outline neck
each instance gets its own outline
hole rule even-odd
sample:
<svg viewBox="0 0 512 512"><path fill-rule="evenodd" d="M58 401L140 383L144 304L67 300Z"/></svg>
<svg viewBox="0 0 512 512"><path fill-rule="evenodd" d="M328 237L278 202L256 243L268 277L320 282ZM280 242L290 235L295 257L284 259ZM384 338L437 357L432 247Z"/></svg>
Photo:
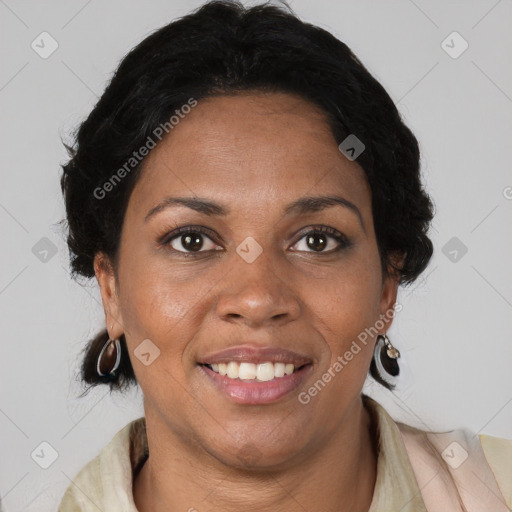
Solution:
<svg viewBox="0 0 512 512"><path fill-rule="evenodd" d="M321 448L298 464L285 470L260 470L252 472L213 464L206 464L197 459L197 452L192 455L186 444L169 435L158 437L164 425L155 426L156 417L146 418L150 456L135 480L133 489L136 506L140 512L176 510L207 512L219 511L234 512L242 509L247 512L261 511L276 512L284 509L290 512L313 510L367 512L370 506L376 481L377 455L374 426L370 415L359 398L347 415L349 419L343 422L332 437L326 439Z"/></svg>

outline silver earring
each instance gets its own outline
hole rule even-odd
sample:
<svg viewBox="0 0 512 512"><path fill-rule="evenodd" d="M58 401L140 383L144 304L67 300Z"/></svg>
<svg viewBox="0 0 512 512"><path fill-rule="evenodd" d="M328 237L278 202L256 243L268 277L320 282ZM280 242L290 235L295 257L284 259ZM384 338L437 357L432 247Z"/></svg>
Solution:
<svg viewBox="0 0 512 512"><path fill-rule="evenodd" d="M374 359L376 367L380 377L386 382L393 385L393 379L399 376L400 370L397 360L400 358L400 353L391 343L387 335L385 334L378 334L377 341L374 352Z"/></svg>
<svg viewBox="0 0 512 512"><path fill-rule="evenodd" d="M113 339L109 338L105 343L97 358L97 363L96 367L98 375L101 377L114 377L116 372L119 367L121 359L121 347L119 339Z"/></svg>

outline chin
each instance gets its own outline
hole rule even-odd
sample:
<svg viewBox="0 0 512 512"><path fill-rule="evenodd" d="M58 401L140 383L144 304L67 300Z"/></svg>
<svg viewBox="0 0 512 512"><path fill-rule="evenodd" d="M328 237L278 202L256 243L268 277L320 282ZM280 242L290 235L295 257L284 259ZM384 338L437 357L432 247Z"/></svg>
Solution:
<svg viewBox="0 0 512 512"><path fill-rule="evenodd" d="M236 438L231 436L224 431L222 438L216 437L214 445L206 450L226 466L244 470L257 471L281 470L293 465L307 444L307 440L301 441L297 432L279 431L279 426L270 430L260 429L252 432L247 429L242 437L238 431Z"/></svg>

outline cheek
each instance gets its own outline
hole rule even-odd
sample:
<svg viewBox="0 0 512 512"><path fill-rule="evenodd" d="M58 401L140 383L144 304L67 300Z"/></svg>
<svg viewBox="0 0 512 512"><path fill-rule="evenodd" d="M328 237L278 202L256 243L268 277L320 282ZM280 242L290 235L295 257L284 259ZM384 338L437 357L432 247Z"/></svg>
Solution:
<svg viewBox="0 0 512 512"><path fill-rule="evenodd" d="M375 335L372 329L380 317L380 304L382 283L379 263L373 258L361 259L358 264L348 265L335 274L320 287L316 286L316 293L309 295L308 301L317 325L317 329L325 339L331 353L330 368L341 358L342 370L337 364L338 373L342 372L345 378L363 382L366 376L366 371L373 354L373 340Z"/></svg>
<svg viewBox="0 0 512 512"><path fill-rule="evenodd" d="M156 249L146 233L136 233L122 240L119 272L121 304L124 326L132 337L142 336L147 337L153 336L156 343L164 343L173 327L184 323L189 311L194 303L194 287L189 285L190 281L181 277L179 266L171 264L166 260L163 254Z"/></svg>
<svg viewBox="0 0 512 512"><path fill-rule="evenodd" d="M164 334L171 329L173 325L186 316L187 306L187 294L180 293L180 300L175 299L179 292L166 277L153 268L147 268L142 272L132 272L120 277L122 288L120 295L124 325L129 335L133 338L142 336L155 338L155 342L161 342L165 338Z"/></svg>
<svg viewBox="0 0 512 512"><path fill-rule="evenodd" d="M187 352L203 321L212 305L211 301L220 277L215 270L208 271L198 266L190 271L191 262L169 264L165 257L152 255L149 250L126 244L121 265L119 269L120 291L120 302L126 338L134 371L142 387L149 386L154 387L153 380L160 370L158 380L171 378L164 372L171 372L173 380L177 380L183 385L186 379L186 373L192 369L193 363ZM137 347L146 339L150 339L160 352L157 360L149 366L143 365L135 356Z"/></svg>
<svg viewBox="0 0 512 512"><path fill-rule="evenodd" d="M193 323L197 313L197 298L194 287L175 280L175 273L171 273L168 266L160 264L153 259L141 257L132 252L129 257L123 260L123 267L119 269L120 291L120 303L126 339L135 373L139 381L144 382L146 373L152 373L160 367L171 370L175 378L182 380L183 370L182 365L183 353L194 334ZM137 359L137 348L146 338L160 350L158 357L151 366L146 366Z"/></svg>
<svg viewBox="0 0 512 512"><path fill-rule="evenodd" d="M328 326L344 340L356 336L360 332L374 323L379 318L382 285L380 269L371 261L362 260L356 264L344 267L332 275L311 299L311 304L318 304L315 308L317 313Z"/></svg>
<svg viewBox="0 0 512 512"><path fill-rule="evenodd" d="M123 320L126 327L125 335L132 365L138 382L147 402L163 404L170 408L183 410L186 406L187 393L183 393L183 389L187 388L187 368L184 364L184 354L189 343L194 334L191 323L190 301L186 293L173 287L171 281L152 269L147 268L144 272L132 278L130 286L125 287L122 302ZM143 358L143 353L150 353L149 360ZM176 300L176 293L180 293L180 300ZM142 340L151 340L150 344Z"/></svg>

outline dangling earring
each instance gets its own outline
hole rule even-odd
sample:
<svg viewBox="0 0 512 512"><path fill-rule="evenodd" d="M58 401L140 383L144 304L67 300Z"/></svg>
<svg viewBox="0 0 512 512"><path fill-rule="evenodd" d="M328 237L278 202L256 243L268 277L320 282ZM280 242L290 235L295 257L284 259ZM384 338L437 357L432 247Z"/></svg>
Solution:
<svg viewBox="0 0 512 512"><path fill-rule="evenodd" d="M98 356L96 368L97 372L100 377L107 377L111 378L115 377L116 372L119 367L121 359L121 347L119 339L111 339L109 336Z"/></svg>
<svg viewBox="0 0 512 512"><path fill-rule="evenodd" d="M374 352L374 359L379 376L386 382L393 385L393 378L399 377L400 371L397 359L400 358L400 353L391 343L386 334L378 334L377 341Z"/></svg>

